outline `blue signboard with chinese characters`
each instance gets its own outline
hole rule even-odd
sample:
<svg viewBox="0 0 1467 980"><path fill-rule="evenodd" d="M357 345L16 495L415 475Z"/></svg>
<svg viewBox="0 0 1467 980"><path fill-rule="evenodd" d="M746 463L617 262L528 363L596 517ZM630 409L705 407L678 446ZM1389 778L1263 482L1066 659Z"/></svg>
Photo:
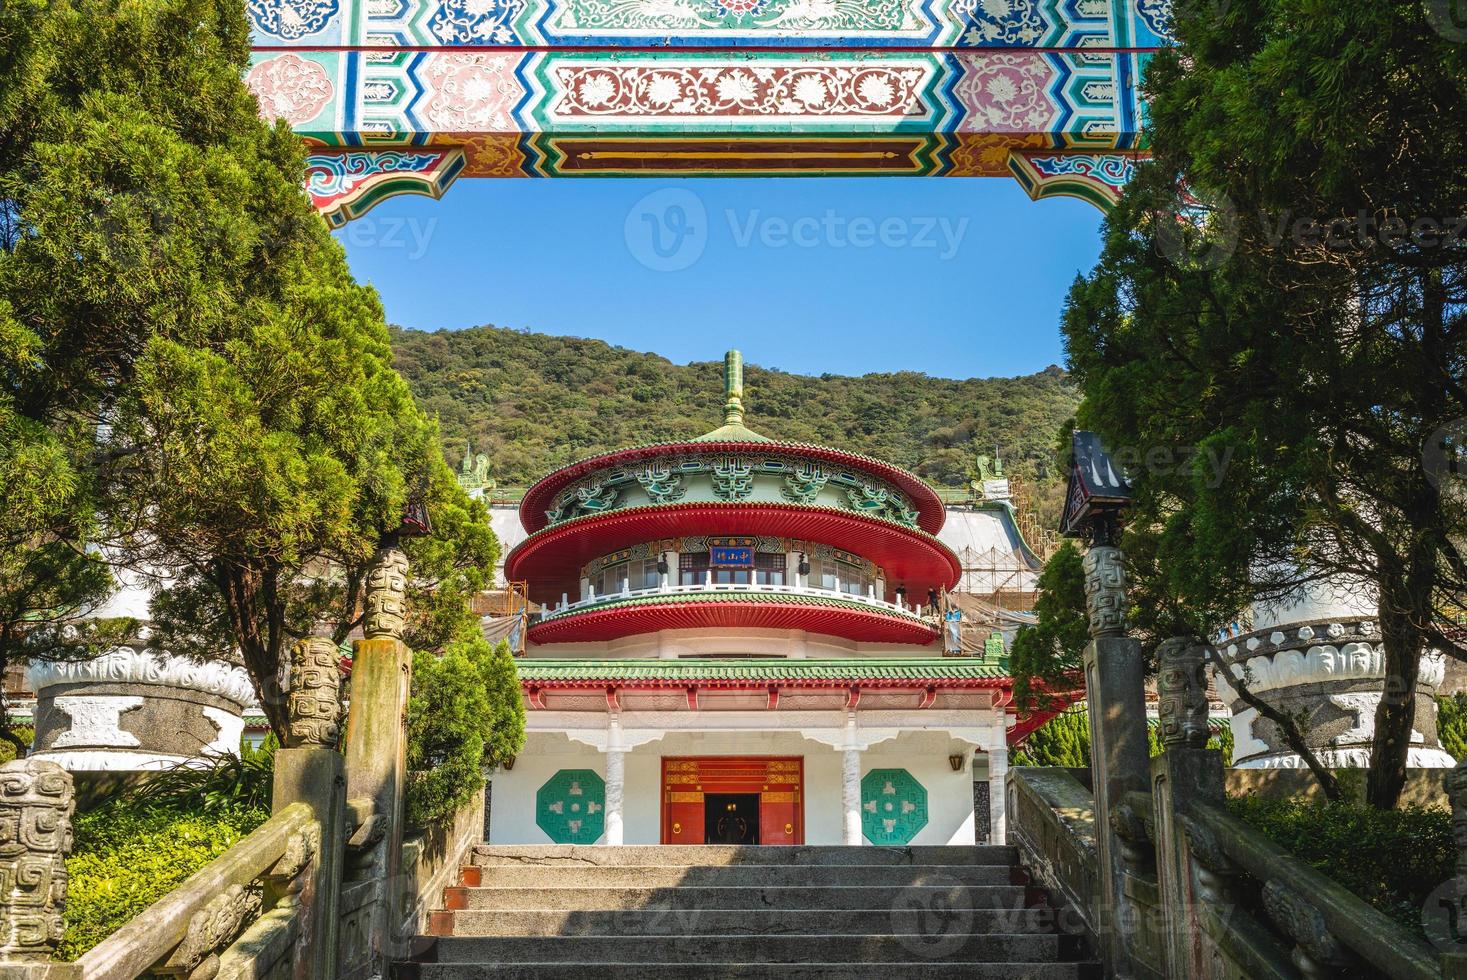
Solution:
<svg viewBox="0 0 1467 980"><path fill-rule="evenodd" d="M711 546L710 550L709 565L713 568L752 568L754 564L754 548L750 546Z"/></svg>

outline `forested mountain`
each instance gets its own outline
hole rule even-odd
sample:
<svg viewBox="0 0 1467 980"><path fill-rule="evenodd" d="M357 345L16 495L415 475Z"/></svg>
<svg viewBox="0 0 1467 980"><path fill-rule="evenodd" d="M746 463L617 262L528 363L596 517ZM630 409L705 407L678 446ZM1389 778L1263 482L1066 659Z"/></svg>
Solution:
<svg viewBox="0 0 1467 980"><path fill-rule="evenodd" d="M397 367L407 379L423 409L439 416L450 462L457 464L467 439L491 460L491 473L501 487L524 486L566 463L607 449L698 436L722 423L722 362L677 364L654 354L631 351L598 341L483 326L455 331L425 332L395 329L392 338ZM1078 398L1062 370L1054 366L1032 376L955 381L909 372L850 377L797 375L748 364L745 369L746 423L769 437L828 444L892 461L941 486L962 486L973 477L975 456L999 451L1006 464L1047 483L1057 482L1052 457L1058 429L1073 413Z"/></svg>

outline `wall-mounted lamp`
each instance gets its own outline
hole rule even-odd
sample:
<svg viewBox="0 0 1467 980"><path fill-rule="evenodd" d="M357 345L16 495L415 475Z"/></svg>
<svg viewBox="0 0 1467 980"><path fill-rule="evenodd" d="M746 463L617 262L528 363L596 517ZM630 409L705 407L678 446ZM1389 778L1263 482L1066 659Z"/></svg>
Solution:
<svg viewBox="0 0 1467 980"><path fill-rule="evenodd" d="M963 772L966 755L963 753L949 755L948 760L950 764L952 771L957 772Z"/></svg>
<svg viewBox="0 0 1467 980"><path fill-rule="evenodd" d="M501 762L501 768L505 771L512 771L515 761L515 756L510 756Z"/></svg>

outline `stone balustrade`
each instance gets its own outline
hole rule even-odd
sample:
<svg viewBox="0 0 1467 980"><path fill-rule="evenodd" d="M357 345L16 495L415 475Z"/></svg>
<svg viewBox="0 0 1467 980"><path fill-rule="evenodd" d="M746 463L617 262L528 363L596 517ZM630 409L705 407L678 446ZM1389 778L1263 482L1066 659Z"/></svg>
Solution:
<svg viewBox="0 0 1467 980"><path fill-rule="evenodd" d="M71 773L55 762L26 758L0 769L0 980L130 980L143 975L264 980L364 980L387 975L404 912L419 919L427 914L400 896L405 735L403 728L411 671L410 654L400 638L407 562L396 548L384 547L369 579L367 639L356 643L351 708L343 741L340 672L336 645L318 637L299 641L291 651L287 744L276 752L271 816L263 825L69 965L51 960L62 933L74 792ZM473 836L461 834L435 851L434 875L457 860ZM116 654L91 671L140 670L136 656ZM233 674L199 667L194 687L234 683Z"/></svg>
<svg viewBox="0 0 1467 980"><path fill-rule="evenodd" d="M1119 862L1127 882L1122 903L1112 911L1106 908L1104 871L1097 843L1096 797L1067 770L1018 768L1009 771L1007 784L1012 834L1036 880L1076 913L1113 971L1117 949L1131 976L1162 976L1176 980L1282 980L1383 977L1411 980L1467 977L1467 949L1449 945L1442 951L1272 841L1227 810L1221 753L1206 749L1199 648L1189 642L1164 643L1159 653L1164 751L1151 761L1152 785L1149 791L1128 791L1118 797L1108 822L1126 844ZM1447 777L1461 859L1437 897L1453 906L1443 915L1462 917L1467 893L1467 763Z"/></svg>
<svg viewBox="0 0 1467 980"><path fill-rule="evenodd" d="M880 611L919 620L923 618L920 606L906 604L901 598L895 603L878 598L873 591L857 593L816 588L806 585L753 584L749 583L715 583L710 581L697 584L667 584L645 589L628 589L600 594L592 592L585 598L574 602L567 601L548 606L539 619L543 622L595 609L613 602L664 596L705 594L716 596L735 594L756 598L762 594L811 596L859 603Z"/></svg>

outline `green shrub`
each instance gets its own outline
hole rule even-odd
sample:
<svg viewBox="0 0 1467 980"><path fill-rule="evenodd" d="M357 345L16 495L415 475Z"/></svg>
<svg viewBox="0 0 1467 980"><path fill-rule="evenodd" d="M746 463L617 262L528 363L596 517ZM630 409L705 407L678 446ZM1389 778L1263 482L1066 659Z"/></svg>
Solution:
<svg viewBox="0 0 1467 980"><path fill-rule="evenodd" d="M9 733L28 746L32 744L34 737L34 729L29 726L16 726L9 728ZM0 739L0 765L14 760L17 756L17 747L7 739Z"/></svg>
<svg viewBox="0 0 1467 980"><path fill-rule="evenodd" d="M1460 761L1467 756L1467 694L1459 693L1452 695L1437 698L1438 715L1437 722L1439 739L1444 750Z"/></svg>
<svg viewBox="0 0 1467 980"><path fill-rule="evenodd" d="M406 792L407 823L423 828L454 813L484 787L484 769L502 762L520 750L524 739L524 711L516 669L507 642L493 649L481 636L450 644L441 656L425 653L414 654L414 673L407 717L408 769Z"/></svg>
<svg viewBox="0 0 1467 980"><path fill-rule="evenodd" d="M58 951L63 959L74 960L176 887L210 861L217 858L266 819L266 809L245 807L219 808L207 815L185 812L166 806L147 806L132 798L119 799L76 817L74 827L75 849L67 861L69 884L65 915L66 929Z"/></svg>
<svg viewBox="0 0 1467 980"><path fill-rule="evenodd" d="M1456 852L1451 830L1451 815L1446 809L1409 806L1393 811L1383 811L1354 802L1334 803L1252 797L1229 799L1231 811L1263 834L1412 931L1422 934L1421 908L1429 893L1451 874Z"/></svg>
<svg viewBox="0 0 1467 980"><path fill-rule="evenodd" d="M1085 768L1090 765L1090 733L1087 713L1083 707L1074 707L1060 713L1030 734L1012 756L1012 764L1018 766ZM1223 750L1223 762L1225 766L1231 764L1233 741L1230 726L1224 726L1219 733L1210 737L1206 748ZM1151 757L1161 753L1158 727L1148 725L1148 740Z"/></svg>
<svg viewBox="0 0 1467 980"><path fill-rule="evenodd" d="M451 647L440 657L423 651L413 654L413 679L407 714L407 745L406 819L411 826L423 827L450 814L483 786L484 720L489 711L488 699L478 669L461 648Z"/></svg>
<svg viewBox="0 0 1467 980"><path fill-rule="evenodd" d="M238 810L269 810L273 783L274 752L278 744L271 733L257 750L241 744L240 756L220 757L205 764L195 763L182 764L157 775L141 786L136 795L140 804L147 808L205 815Z"/></svg>
<svg viewBox="0 0 1467 980"><path fill-rule="evenodd" d="M1012 765L1023 766L1083 768L1090 766L1090 733L1087 714L1083 708L1072 708L1057 715L1031 733L1013 754Z"/></svg>
<svg viewBox="0 0 1467 980"><path fill-rule="evenodd" d="M485 768L497 766L514 757L523 747L525 736L525 708L516 664L508 643L504 640L491 649L486 641L479 640L470 655L477 665L488 699L490 711L486 717L484 763Z"/></svg>

